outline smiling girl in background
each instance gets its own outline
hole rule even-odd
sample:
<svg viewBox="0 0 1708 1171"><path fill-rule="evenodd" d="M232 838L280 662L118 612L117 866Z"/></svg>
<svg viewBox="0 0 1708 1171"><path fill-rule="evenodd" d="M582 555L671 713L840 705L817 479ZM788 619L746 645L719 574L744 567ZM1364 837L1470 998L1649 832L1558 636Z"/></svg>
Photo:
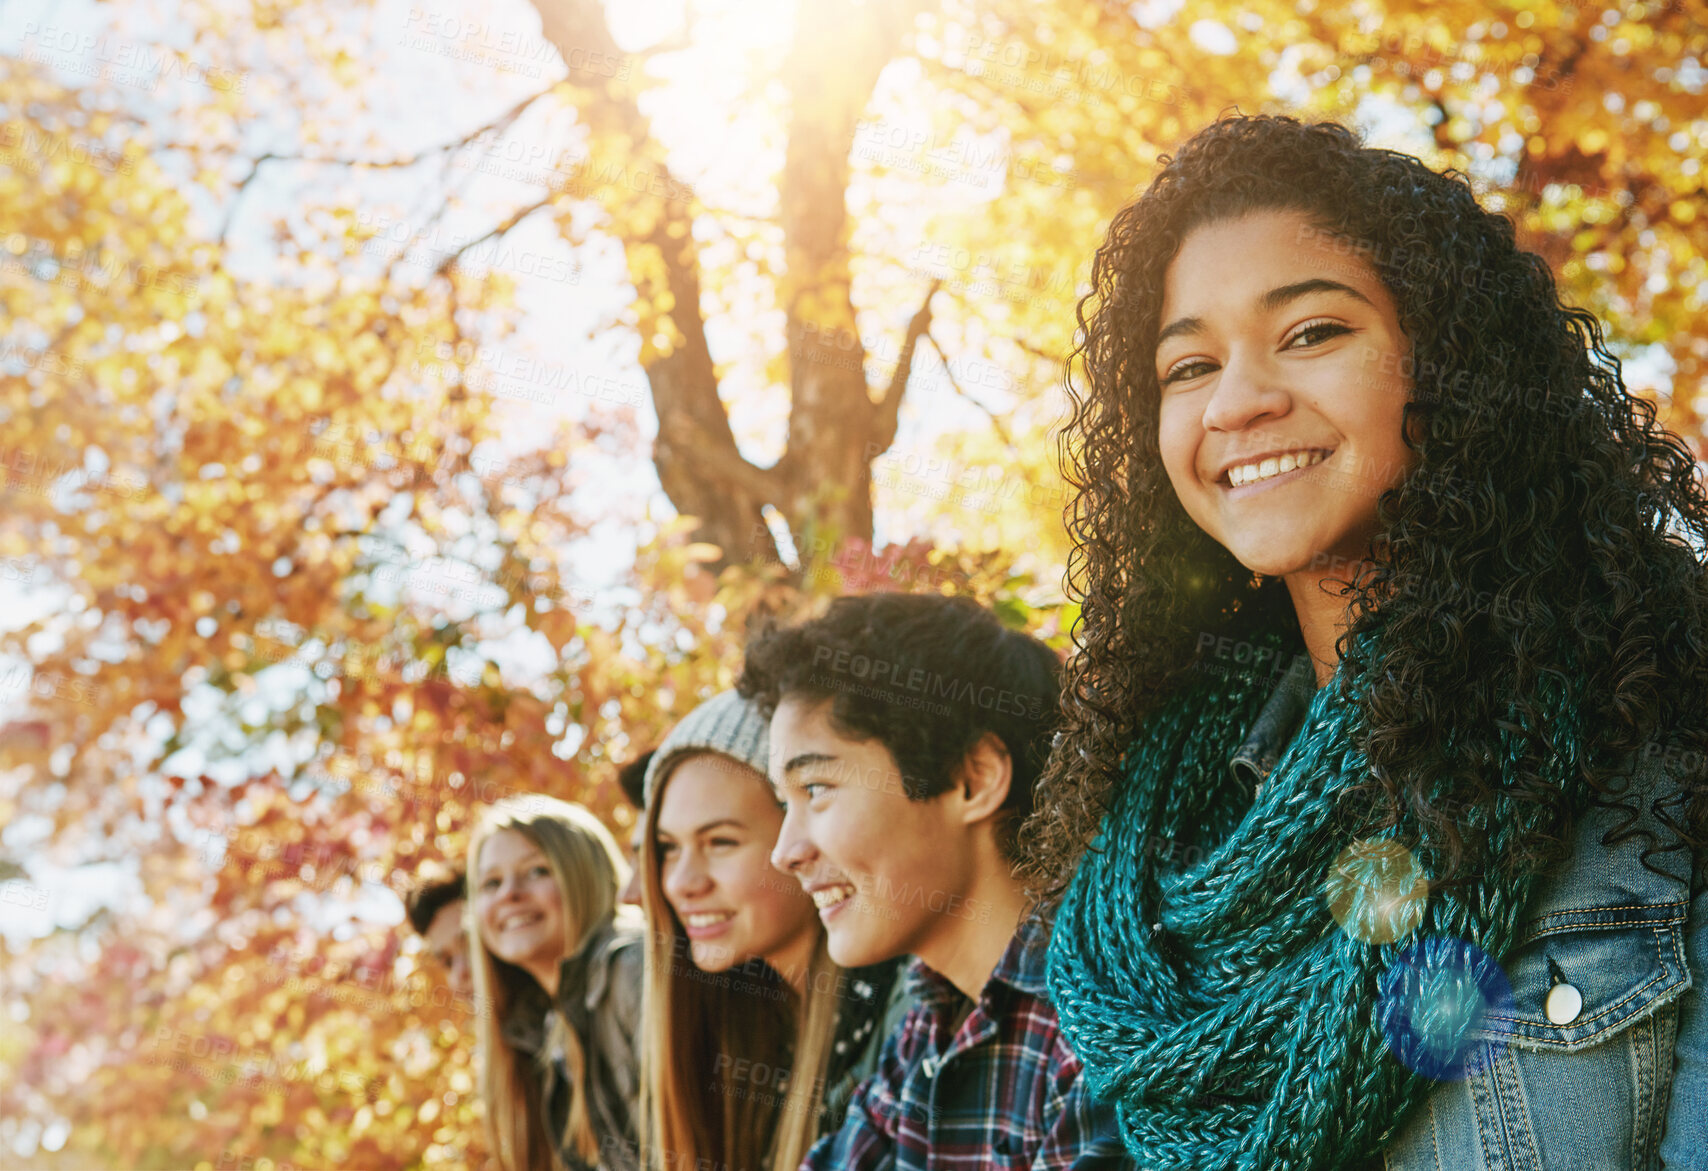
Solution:
<svg viewBox="0 0 1708 1171"><path fill-rule="evenodd" d="M1027 838L1038 885L1065 892L1052 943L1049 988L1095 1091L1117 1104L1125 1145L1146 1169L1708 1167L1708 756L1708 596L1701 560L1708 510L1692 455L1625 386L1590 314L1561 306L1546 263L1516 247L1511 223L1479 208L1467 183L1399 153L1363 148L1343 126L1234 116L1198 133L1109 228L1081 314L1066 462L1073 482L1071 586L1084 603L1064 696L1065 722Z"/></svg>
<svg viewBox="0 0 1708 1171"><path fill-rule="evenodd" d="M839 1124L854 1085L870 1072L886 1029L882 1014L895 1011L896 963L845 971L831 961L813 902L795 879L772 868L770 858L784 815L768 780L767 721L750 702L732 691L701 704L666 736L647 767L642 898L650 927L644 1116L654 1168L718 1167L730 1171L795 1171L821 1131Z"/></svg>
<svg viewBox="0 0 1708 1171"><path fill-rule="evenodd" d="M492 1144L502 1171L559 1171L562 1167L633 1171L639 1164L634 1121L640 1074L636 1048L644 958L642 926L616 914L618 892L627 879L627 868L609 831L584 807L531 794L498 802L483 814L469 843L470 943L477 996L481 1087Z"/></svg>

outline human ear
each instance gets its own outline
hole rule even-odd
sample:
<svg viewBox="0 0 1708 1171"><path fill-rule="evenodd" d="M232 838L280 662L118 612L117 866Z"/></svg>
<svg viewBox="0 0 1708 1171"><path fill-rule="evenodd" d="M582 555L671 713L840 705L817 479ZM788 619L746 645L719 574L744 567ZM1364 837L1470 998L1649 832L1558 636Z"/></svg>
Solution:
<svg viewBox="0 0 1708 1171"><path fill-rule="evenodd" d="M966 754L959 765L956 779L961 801L960 817L963 823L970 824L995 817L1007 800L1013 776L1012 760L1002 740L993 733L985 732Z"/></svg>

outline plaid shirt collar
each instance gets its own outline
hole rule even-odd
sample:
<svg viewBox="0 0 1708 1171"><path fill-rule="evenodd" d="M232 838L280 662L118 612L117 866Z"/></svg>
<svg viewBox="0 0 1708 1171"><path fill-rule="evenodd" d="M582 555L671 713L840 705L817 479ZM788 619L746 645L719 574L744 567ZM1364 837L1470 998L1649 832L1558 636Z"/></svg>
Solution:
<svg viewBox="0 0 1708 1171"><path fill-rule="evenodd" d="M839 1131L819 1142L802 1168L808 1171L1135 1171L1120 1140L1113 1106L1097 1101L1082 1082L1080 1064L1063 1037L1046 986L1048 919L1034 911L1017 928L974 1004L939 973L915 960L909 982L920 998L885 1046L876 1072L855 1094Z"/></svg>
<svg viewBox="0 0 1708 1171"><path fill-rule="evenodd" d="M1047 960L1049 933L1049 915L1034 909L1023 918L982 991L979 1002L989 1012L998 1008L1009 989L1047 1001ZM916 957L908 968L909 992L919 1004L930 1007L934 1013L950 1015L965 996L946 978Z"/></svg>

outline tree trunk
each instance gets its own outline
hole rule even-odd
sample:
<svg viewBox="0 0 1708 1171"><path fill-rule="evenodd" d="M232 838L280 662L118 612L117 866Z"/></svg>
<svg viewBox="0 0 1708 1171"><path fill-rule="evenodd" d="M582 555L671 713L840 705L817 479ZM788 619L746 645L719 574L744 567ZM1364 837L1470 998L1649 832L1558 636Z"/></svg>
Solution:
<svg viewBox="0 0 1708 1171"><path fill-rule="evenodd" d="M787 447L775 466L761 469L740 455L722 403L706 338L699 263L691 229L695 214L705 214L695 200L624 191L627 213L645 200L649 231L623 240L641 299L666 306L660 324L670 344L652 349L643 337L643 360L660 426L653 457L662 487L678 511L700 518L699 538L722 547L726 561L771 560L779 555L761 509L770 503L785 517L803 560L831 552L830 539L872 539L871 462L892 442L914 350L930 323L930 289L901 342L895 374L875 399L864 373L866 350L856 328L850 283L846 190L854 131L881 71L900 47L920 7L919 0L820 0L802 10L783 73L793 99L779 195L787 268L776 299L785 308L791 396ZM577 109L595 133L662 178L664 191L682 191L636 102L637 80L573 78L587 92ZM545 35L568 61L596 53L624 57L611 37L600 0L534 0Z"/></svg>

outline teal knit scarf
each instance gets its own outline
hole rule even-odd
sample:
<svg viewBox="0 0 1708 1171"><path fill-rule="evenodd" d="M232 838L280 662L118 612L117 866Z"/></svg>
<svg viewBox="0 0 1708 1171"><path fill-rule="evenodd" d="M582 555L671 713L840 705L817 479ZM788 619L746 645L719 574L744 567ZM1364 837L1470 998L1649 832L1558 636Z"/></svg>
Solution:
<svg viewBox="0 0 1708 1171"><path fill-rule="evenodd" d="M1127 755L1127 775L1113 787L1108 814L1056 912L1048 980L1064 1033L1083 1064L1090 1091L1115 1104L1124 1143L1144 1171L1345 1168L1377 1153L1438 1078L1463 1077L1484 1052L1472 1034L1501 1001L1504 978L1496 962L1508 956L1536 878L1482 880L1453 894L1431 893L1419 882L1410 918L1388 933L1369 927L1381 918L1331 914L1334 874L1343 876L1348 846L1370 858L1417 858L1400 847L1421 840L1411 820L1357 845L1335 829L1336 795L1366 771L1356 744L1355 696L1337 697L1338 677L1317 691L1297 733L1253 802L1227 763L1276 681L1251 678L1187 685L1141 729ZM1547 703L1551 752L1543 775L1576 800L1579 740L1562 699ZM1534 810L1497 797L1489 840L1497 856L1539 817ZM1513 780L1510 759L1490 781L1503 791Z"/></svg>

